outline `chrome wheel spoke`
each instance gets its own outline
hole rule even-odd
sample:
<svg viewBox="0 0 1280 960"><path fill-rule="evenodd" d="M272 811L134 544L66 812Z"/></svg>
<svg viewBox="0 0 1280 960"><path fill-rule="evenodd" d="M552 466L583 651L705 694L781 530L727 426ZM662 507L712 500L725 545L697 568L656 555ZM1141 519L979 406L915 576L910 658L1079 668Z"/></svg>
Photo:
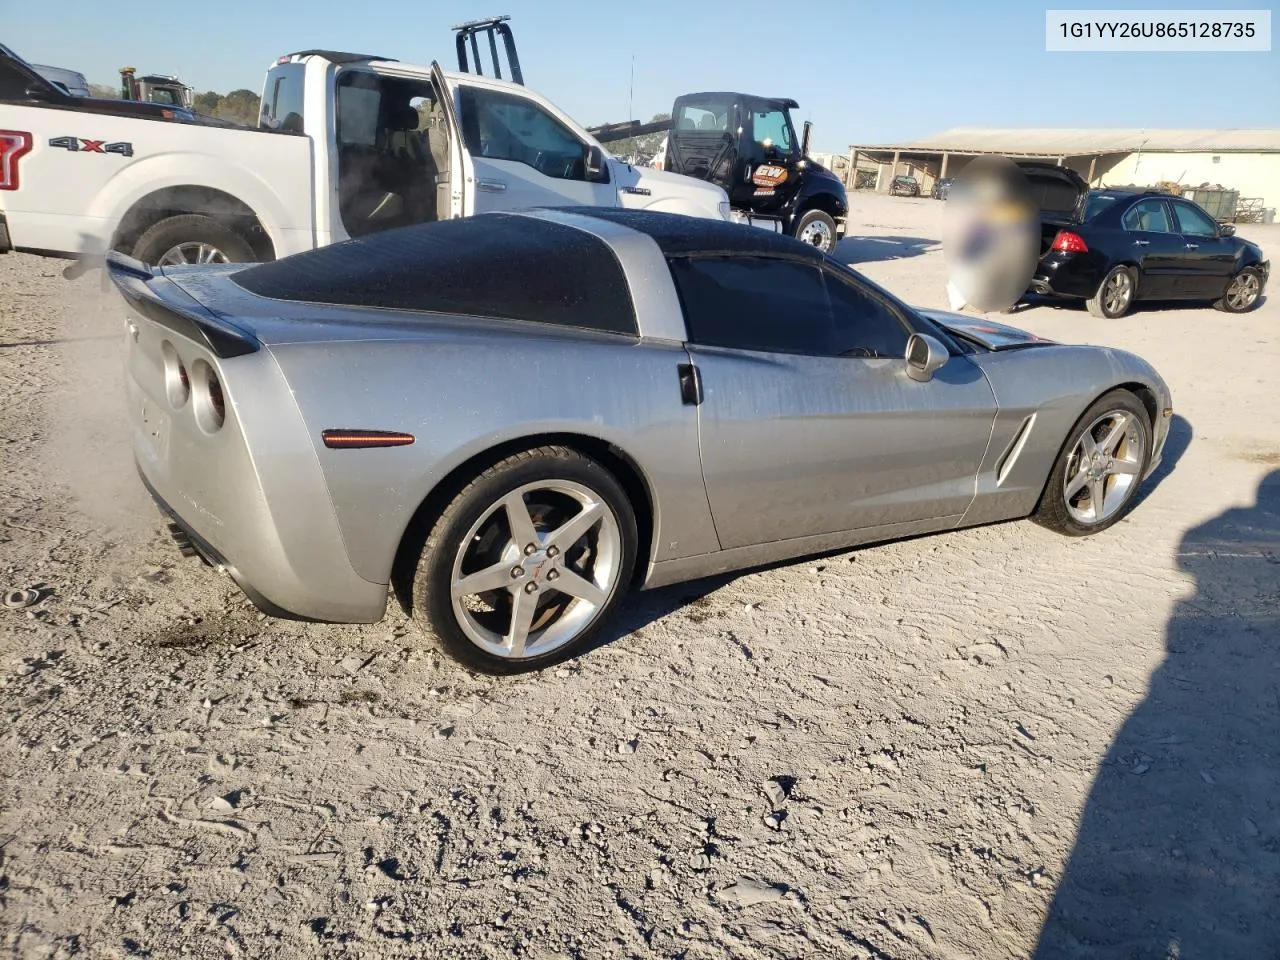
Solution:
<svg viewBox="0 0 1280 960"><path fill-rule="evenodd" d="M1122 459L1112 459L1108 472L1112 475L1123 476L1138 476L1140 472L1140 466L1138 463Z"/></svg>
<svg viewBox="0 0 1280 960"><path fill-rule="evenodd" d="M537 609L537 595L518 590L512 594L513 598L510 623L503 641L511 657L520 657L524 655L530 631Z"/></svg>
<svg viewBox="0 0 1280 960"><path fill-rule="evenodd" d="M1089 483L1089 473L1087 468L1083 467L1068 481L1065 490L1066 500L1071 501Z"/></svg>
<svg viewBox="0 0 1280 960"><path fill-rule="evenodd" d="M1105 438L1098 445L1099 451L1109 456L1113 456L1129 425L1129 418L1124 414L1118 414L1115 418L1112 428Z"/></svg>
<svg viewBox="0 0 1280 960"><path fill-rule="evenodd" d="M453 597L464 597L494 590L509 588L517 579L512 576L514 565L501 562L456 580L452 586Z"/></svg>
<svg viewBox="0 0 1280 960"><path fill-rule="evenodd" d="M503 499L502 504L507 516L509 526L513 540L519 550L525 551L530 544L537 546L540 540L522 493L517 491L508 495Z"/></svg>
<svg viewBox="0 0 1280 960"><path fill-rule="evenodd" d="M587 602L595 606L601 606L607 598L607 593L593 582L568 569L564 569L559 572L558 578L550 585L552 589Z"/></svg>
<svg viewBox="0 0 1280 960"><path fill-rule="evenodd" d="M1095 520L1101 520L1105 513L1106 487L1106 479L1104 478L1091 479L1089 483L1089 493Z"/></svg>
<svg viewBox="0 0 1280 960"><path fill-rule="evenodd" d="M1088 430L1080 437L1080 446L1083 453L1083 459L1087 460L1095 456L1098 452L1098 448L1092 434L1092 430Z"/></svg>
<svg viewBox="0 0 1280 960"><path fill-rule="evenodd" d="M597 502L586 506L576 515L564 524L550 533L547 539L547 545L556 547L562 552L566 551L602 519L604 512L603 505Z"/></svg>

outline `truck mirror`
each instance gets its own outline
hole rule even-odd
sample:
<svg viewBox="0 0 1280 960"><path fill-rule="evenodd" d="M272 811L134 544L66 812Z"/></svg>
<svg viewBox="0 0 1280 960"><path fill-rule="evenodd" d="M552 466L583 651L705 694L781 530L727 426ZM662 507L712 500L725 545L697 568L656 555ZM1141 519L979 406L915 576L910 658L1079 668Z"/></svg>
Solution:
<svg viewBox="0 0 1280 960"><path fill-rule="evenodd" d="M605 153L599 146L589 146L586 151L585 164L586 179L590 182L601 183L608 183L610 180Z"/></svg>
<svg viewBox="0 0 1280 960"><path fill-rule="evenodd" d="M801 152L802 157L809 157L812 126L812 122L806 120L803 125L802 133Z"/></svg>

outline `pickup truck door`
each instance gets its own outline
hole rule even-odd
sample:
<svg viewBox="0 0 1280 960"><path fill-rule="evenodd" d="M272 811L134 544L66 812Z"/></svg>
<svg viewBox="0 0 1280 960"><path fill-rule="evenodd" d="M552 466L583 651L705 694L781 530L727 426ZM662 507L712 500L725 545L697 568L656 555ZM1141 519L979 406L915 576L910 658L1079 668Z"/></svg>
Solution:
<svg viewBox="0 0 1280 960"><path fill-rule="evenodd" d="M617 189L610 181L609 163L601 164L601 179L594 182L588 179L588 159L592 145L568 124L535 98L505 89L463 81L457 84L456 102L464 150L468 153L474 180L468 180L468 188L474 188L474 213L522 210L530 208L579 205L618 206Z"/></svg>
<svg viewBox="0 0 1280 960"><path fill-rule="evenodd" d="M442 214L447 209L449 219L466 216L474 213L474 173L471 158L464 146L455 103L455 94L444 72L437 61L432 61L432 77L449 130L450 177L448 184L438 184L437 209ZM448 192L448 204L444 203L446 187Z"/></svg>

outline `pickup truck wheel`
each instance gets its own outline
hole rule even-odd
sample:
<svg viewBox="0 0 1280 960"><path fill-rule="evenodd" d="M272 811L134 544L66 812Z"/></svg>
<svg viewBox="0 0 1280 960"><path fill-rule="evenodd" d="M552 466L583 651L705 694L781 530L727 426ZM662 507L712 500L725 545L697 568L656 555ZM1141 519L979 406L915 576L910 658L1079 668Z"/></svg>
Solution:
<svg viewBox="0 0 1280 960"><path fill-rule="evenodd" d="M509 674L544 668L584 650L621 601L632 576L638 540L635 515L626 494L612 474L595 461L567 447L546 446L509 456L483 471L457 494L435 523L420 554L412 587L411 616L434 634L449 655L471 669L490 674Z"/></svg>
<svg viewBox="0 0 1280 960"><path fill-rule="evenodd" d="M141 235L133 247L131 256L145 263L164 266L203 263L254 262L257 258L251 245L235 230L214 218L197 214L183 214L164 219L154 224Z"/></svg>
<svg viewBox="0 0 1280 960"><path fill-rule="evenodd" d="M809 210L803 214L795 229L795 237L803 242L810 244L829 254L835 247L837 240L836 224L831 216L821 210Z"/></svg>

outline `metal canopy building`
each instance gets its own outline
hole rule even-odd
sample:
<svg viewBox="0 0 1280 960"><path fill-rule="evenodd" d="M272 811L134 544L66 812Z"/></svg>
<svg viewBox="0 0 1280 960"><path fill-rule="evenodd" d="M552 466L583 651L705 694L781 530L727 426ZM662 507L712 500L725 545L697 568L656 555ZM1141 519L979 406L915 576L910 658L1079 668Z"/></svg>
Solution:
<svg viewBox="0 0 1280 960"><path fill-rule="evenodd" d="M1173 182L1194 186L1209 182L1240 191L1240 195L1262 199L1269 208L1280 204L1280 129L1168 130L1146 129L1018 129L956 128L933 136L901 144L850 145L849 169L863 171L850 186L868 188L875 170L874 188L885 193L894 175L909 174L915 176L926 194L936 179L957 174L974 156L990 154L1047 160L1071 167L1095 186Z"/></svg>

